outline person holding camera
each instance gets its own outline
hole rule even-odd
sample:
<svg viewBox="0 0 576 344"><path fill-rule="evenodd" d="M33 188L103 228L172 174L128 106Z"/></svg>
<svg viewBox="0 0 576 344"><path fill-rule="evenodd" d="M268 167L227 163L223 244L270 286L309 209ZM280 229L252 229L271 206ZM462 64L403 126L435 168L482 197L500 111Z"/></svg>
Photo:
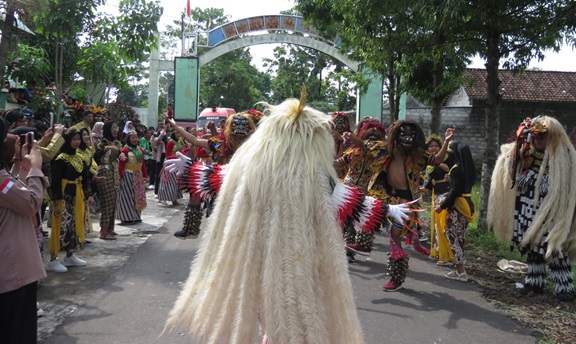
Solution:
<svg viewBox="0 0 576 344"><path fill-rule="evenodd" d="M48 181L41 172L42 158L39 150L30 134L24 135L24 144L21 148L18 136L8 133L9 124L0 117L0 250L2 254L0 261L0 327L0 342L8 344L25 343L37 343L37 282L46 276L37 242L37 234L34 229L33 218L42 204L44 188L48 186ZM12 172L7 169L13 163Z"/></svg>

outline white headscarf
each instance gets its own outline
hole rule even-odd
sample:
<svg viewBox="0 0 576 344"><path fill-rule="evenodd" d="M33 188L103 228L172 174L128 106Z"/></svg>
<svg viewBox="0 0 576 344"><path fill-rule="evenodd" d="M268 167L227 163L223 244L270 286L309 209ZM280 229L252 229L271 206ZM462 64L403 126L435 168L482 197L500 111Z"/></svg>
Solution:
<svg viewBox="0 0 576 344"><path fill-rule="evenodd" d="M123 131L124 134L126 134L132 130L133 129L129 128L129 124L133 124L132 123L131 121L127 121L125 124Z"/></svg>
<svg viewBox="0 0 576 344"><path fill-rule="evenodd" d="M102 122L96 122L94 125L93 129L92 127L92 137L97 139L101 139L103 136L103 129L104 123Z"/></svg>

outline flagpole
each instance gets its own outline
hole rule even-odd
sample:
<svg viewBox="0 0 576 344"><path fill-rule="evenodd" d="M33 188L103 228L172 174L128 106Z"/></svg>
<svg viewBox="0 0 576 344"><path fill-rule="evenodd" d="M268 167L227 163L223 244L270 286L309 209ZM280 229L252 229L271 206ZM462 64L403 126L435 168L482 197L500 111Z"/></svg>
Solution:
<svg viewBox="0 0 576 344"><path fill-rule="evenodd" d="M186 51L185 42L185 30L184 13L182 13L181 20L181 25L182 43L182 49L181 56L185 56L185 49Z"/></svg>

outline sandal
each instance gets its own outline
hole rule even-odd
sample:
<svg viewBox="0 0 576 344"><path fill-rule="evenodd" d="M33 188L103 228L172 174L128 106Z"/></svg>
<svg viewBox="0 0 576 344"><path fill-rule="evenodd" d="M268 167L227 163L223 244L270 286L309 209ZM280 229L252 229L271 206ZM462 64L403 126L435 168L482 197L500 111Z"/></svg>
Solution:
<svg viewBox="0 0 576 344"><path fill-rule="evenodd" d="M452 266L453 264L452 262L442 261L440 260L435 263L439 266Z"/></svg>
<svg viewBox="0 0 576 344"><path fill-rule="evenodd" d="M454 270L445 274L444 276L449 279L456 280L464 282L466 282L468 281L468 277L466 273L467 272L460 273L462 274L459 273L455 270Z"/></svg>
<svg viewBox="0 0 576 344"><path fill-rule="evenodd" d="M117 238L113 235L110 233L108 233L103 236L101 234L100 239L103 240L116 240Z"/></svg>

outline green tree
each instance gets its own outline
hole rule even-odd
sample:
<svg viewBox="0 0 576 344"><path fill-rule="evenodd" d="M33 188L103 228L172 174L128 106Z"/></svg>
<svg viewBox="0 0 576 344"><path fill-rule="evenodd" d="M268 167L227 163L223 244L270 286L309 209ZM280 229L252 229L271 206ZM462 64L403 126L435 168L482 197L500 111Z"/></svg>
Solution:
<svg viewBox="0 0 576 344"><path fill-rule="evenodd" d="M163 11L158 2L148 2L144 0L121 0L119 7L120 16L101 15L92 27L88 40L82 50L82 55L78 63L81 74L92 83L103 84L107 86L107 93L112 88L125 88L129 86L129 82L141 79L144 69L141 64L148 60L151 46L156 45L156 38L154 34L157 30L157 24Z"/></svg>
<svg viewBox="0 0 576 344"><path fill-rule="evenodd" d="M287 98L299 98L303 83L307 86L309 104L315 103L318 108L326 112L332 112L338 110L348 110L355 107L355 98L349 94L355 88L351 81L352 73L341 62L323 53L316 50L295 45L287 44L274 48L274 59L264 58L264 65L267 69L268 73L274 75L271 84L271 101L280 102Z"/></svg>
<svg viewBox="0 0 576 344"><path fill-rule="evenodd" d="M48 52L52 59L54 80L57 88L57 94L61 94L65 83L71 82L74 74L77 70L74 66L80 52L80 37L92 27L96 16L96 11L98 6L104 4L103 0L56 0L49 1L49 5L45 11L36 14L33 19L33 26L36 33L35 44L41 46Z"/></svg>
<svg viewBox="0 0 576 344"><path fill-rule="evenodd" d="M133 0L121 0L119 6L119 16L113 16L97 12L97 8L104 3L104 0L52 0L43 12L36 14L30 24L36 33L27 43L32 46L40 47L47 51L52 63L53 80L58 88L58 93L69 90L80 82L85 89L91 89L90 85L99 84L106 88L107 92L114 87L125 87L132 78L141 78L142 70L140 64L147 60L149 50L155 40L154 35L162 10L157 1ZM95 103L101 103L102 99L91 99Z"/></svg>
<svg viewBox="0 0 576 344"><path fill-rule="evenodd" d="M0 39L0 72L0 84L4 86L4 81L8 58L12 52L12 62L15 52L19 50L19 45L17 43L20 37L17 27L18 18L17 20L16 15L22 20L22 18L27 18L35 13L38 13L44 10L47 5L47 0L2 0L0 3L0 11L5 14L5 18L1 28L2 35ZM39 51L30 51L30 53L36 53L35 57L39 58L45 54Z"/></svg>
<svg viewBox="0 0 576 344"><path fill-rule="evenodd" d="M204 108L209 107L226 107L233 108L239 111L253 108L254 104L262 100L267 100L263 91L263 87L267 80L266 75L257 70L251 63L251 55L247 49L240 49L228 53L209 63L201 68L200 73L201 79L200 106Z"/></svg>
<svg viewBox="0 0 576 344"><path fill-rule="evenodd" d="M450 26L451 21L447 20L451 15L442 5L444 0L422 1L414 1L415 14L411 17L413 22L419 23L414 31L416 50L411 54L406 54L401 72L407 82L405 86L407 92L431 106L430 133L440 133L441 117L441 111L446 98L460 87L471 52L461 48L461 44L457 43L462 36L460 30L455 30Z"/></svg>
<svg viewBox="0 0 576 344"><path fill-rule="evenodd" d="M349 53L351 57L363 63L366 67L383 76L384 84L387 91L387 98L390 109L390 121L396 120L399 114L400 96L405 90L401 82L402 78L400 70L407 54L411 54L415 47L415 31L413 27L413 17L418 14L409 8L411 1L388 1L384 7L381 2L355 2L344 0L298 0L297 8L311 24L324 32L328 32L342 39L342 49Z"/></svg>
<svg viewBox="0 0 576 344"><path fill-rule="evenodd" d="M23 81L34 81L40 78L44 80L49 79L49 74L51 70L51 66L47 52L43 48L30 46L26 44L19 44L15 50L9 54L9 59L12 61L17 61L14 65L9 68L9 74L12 79L17 79Z"/></svg>
<svg viewBox="0 0 576 344"><path fill-rule="evenodd" d="M431 132L438 132L441 121L441 109L443 100L458 86L470 53L459 48L457 44L450 42L448 38L456 35L444 19L447 14L443 7L439 6L441 0L429 1L392 1L383 6L376 2L350 2L343 0L322 1L318 0L299 0L298 6L310 21L324 30L342 38L344 47L350 54L372 70L383 76L390 110L390 121L394 121L398 118L400 106L400 95L408 91L422 100L432 106Z"/></svg>
<svg viewBox="0 0 576 344"><path fill-rule="evenodd" d="M451 13L450 22L464 39L462 44L466 49L476 52L486 60L488 98L485 110L485 150L482 162L481 201L479 227L486 228L486 217L491 175L499 152L498 145L499 121L501 101L499 67L501 63L505 69L525 69L532 59L543 60L545 50L558 51L566 36L574 35L576 28L576 2L568 0L520 0L473 2L459 0L450 2Z"/></svg>
<svg viewBox="0 0 576 344"><path fill-rule="evenodd" d="M148 83L136 83L127 87L121 88L117 90L116 95L117 99L128 105L136 107L146 107L142 104L148 104Z"/></svg>

